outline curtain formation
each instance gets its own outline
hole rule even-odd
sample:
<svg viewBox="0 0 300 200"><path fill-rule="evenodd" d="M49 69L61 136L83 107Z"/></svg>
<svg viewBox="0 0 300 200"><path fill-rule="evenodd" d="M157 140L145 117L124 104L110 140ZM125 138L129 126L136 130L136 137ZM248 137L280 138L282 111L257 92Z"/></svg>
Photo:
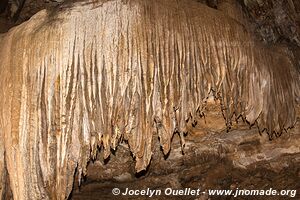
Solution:
<svg viewBox="0 0 300 200"><path fill-rule="evenodd" d="M187 123L192 123L202 113L206 98L212 95L221 101L220 109L223 113L226 125L230 127L232 120L241 117L251 124L257 124L261 131L265 130L269 135L278 134L294 125L296 119L295 112L295 100L299 94L299 76L286 56L272 51L254 41L243 26L219 12L192 1L178 0L112 0L62 6L61 8L51 13L45 10L40 12L27 22L15 28L5 35L0 36L1 97L0 152L5 161L0 160L0 179L4 172L4 167L8 170L11 188L15 199L64 199L71 192L75 169L79 171L79 180L86 172L86 165L89 160L95 158L98 147L104 152L104 158L108 158L112 149L116 149L119 142L127 141L136 162L136 171L144 170L150 162L152 153L152 140L157 134L165 155L169 152L172 135L179 132L183 146Z"/></svg>

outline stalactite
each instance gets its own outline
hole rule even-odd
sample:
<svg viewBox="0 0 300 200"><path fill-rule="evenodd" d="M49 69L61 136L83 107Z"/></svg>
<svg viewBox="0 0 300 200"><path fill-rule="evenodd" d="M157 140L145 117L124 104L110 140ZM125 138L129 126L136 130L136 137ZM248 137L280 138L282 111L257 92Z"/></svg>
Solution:
<svg viewBox="0 0 300 200"><path fill-rule="evenodd" d="M1 50L0 54L1 94L0 102L1 112L0 131L1 137L0 158L5 156L12 191L15 199L64 199L71 192L75 168L79 173L79 178L86 173L86 163L95 156L98 146L104 151L104 158L108 158L112 149L116 148L119 142L127 141L136 162L136 171L144 170L149 164L152 154L152 137L158 135L164 154L170 152L172 135L176 132L180 134L183 147L187 123L192 123L203 110L205 100L212 93L220 99L226 124L230 126L232 120L241 116L251 124L257 123L260 129L265 129L271 136L293 126L295 122L295 101L299 87L299 78L287 56L273 52L254 42L243 26L219 12L191 1L153 0L149 1L135 0L110 0L91 4L81 3L63 7L58 11L49 12L44 10L0 38ZM0 178L5 165L0 160Z"/></svg>

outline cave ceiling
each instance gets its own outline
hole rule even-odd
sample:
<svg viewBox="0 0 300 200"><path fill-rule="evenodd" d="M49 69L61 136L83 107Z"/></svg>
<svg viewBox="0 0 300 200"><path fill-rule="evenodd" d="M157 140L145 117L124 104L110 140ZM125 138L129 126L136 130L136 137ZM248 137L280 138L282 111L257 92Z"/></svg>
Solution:
<svg viewBox="0 0 300 200"><path fill-rule="evenodd" d="M298 67L300 66L300 2L297 0L218 0L190 0L193 1L197 1L206 5L212 8L220 10L226 13L240 22L250 31L253 32L257 39L267 44L272 45L284 51L289 51L292 57L293 56ZM2 0L0 3L0 33L5 32L10 28L27 20L37 12L43 9L52 9L65 2L73 2L75 1L57 0Z"/></svg>
<svg viewBox="0 0 300 200"><path fill-rule="evenodd" d="M271 43L286 41L290 42L300 47L300 2L296 0L263 0L265 1L257 0L196 0L213 8L222 10L226 12L232 7L235 7L242 10L242 12L249 23L247 24L256 34L259 39L266 42ZM8 25L11 26L22 23L22 22L27 20L34 14L43 9L52 8L64 2L64 0L10 0L12 1L2 0L0 5L0 9L2 20L7 20ZM1 27L3 31L7 30L7 27Z"/></svg>

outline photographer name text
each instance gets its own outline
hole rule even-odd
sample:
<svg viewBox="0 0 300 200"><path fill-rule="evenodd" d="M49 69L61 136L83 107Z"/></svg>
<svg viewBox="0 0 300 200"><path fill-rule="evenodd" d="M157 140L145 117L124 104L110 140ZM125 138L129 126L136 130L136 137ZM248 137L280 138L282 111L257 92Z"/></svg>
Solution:
<svg viewBox="0 0 300 200"><path fill-rule="evenodd" d="M124 192L121 193L121 195L126 196L146 196L150 197L155 196L159 196L163 194L167 196L197 196L201 194L200 189L193 189L189 188L181 189L177 189L167 188L163 190L157 189L150 189L150 188L139 190L135 190L127 188L126 188Z"/></svg>

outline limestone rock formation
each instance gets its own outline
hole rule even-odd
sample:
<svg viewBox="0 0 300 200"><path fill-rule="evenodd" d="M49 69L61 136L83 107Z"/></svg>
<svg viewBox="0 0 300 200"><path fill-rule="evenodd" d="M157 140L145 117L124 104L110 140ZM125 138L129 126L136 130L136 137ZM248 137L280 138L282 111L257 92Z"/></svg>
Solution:
<svg viewBox="0 0 300 200"><path fill-rule="evenodd" d="M154 145L153 140L158 136L164 155L170 152L172 136L177 132L180 136L182 149L185 143L184 134L192 127L204 120L207 101L212 97L218 102L228 131L232 126L234 121L241 119L251 126L257 126L261 132L267 132L270 137L277 136L295 125L296 119L296 102L299 97L299 76L288 56L281 52L271 51L268 47L256 42L241 24L221 12L206 7L194 1L151 0L103 0L95 2L80 2L72 4L64 4L52 11L43 10L28 21L0 36L0 77L0 110L0 159L0 178L2 185L9 184L14 199L65 199L71 192L74 180L74 174L77 169L79 182L86 173L86 166L88 161L95 158L99 148L106 160L121 142L127 142L136 163L135 170L139 172L146 169L150 162Z"/></svg>
<svg viewBox="0 0 300 200"><path fill-rule="evenodd" d="M134 172L134 164L130 158L130 150L127 145L123 143L118 147L118 151L111 158L107 163L102 160L100 153L95 162L90 162L88 166L86 181L79 187L75 184L70 200L93 199L138 199L149 199L148 195L131 196L113 195L111 190L117 186L123 193L127 188L140 190L145 188L156 189L163 191L167 188L178 189L188 188L195 189L199 189L206 192L211 189L252 189L256 190L261 189L268 190L271 188L278 190L286 189L292 191L294 196L282 195L284 196L238 196L234 198L227 196L217 196L202 194L195 196L163 196L153 195L151 199L159 200L161 199L196 200L235 199L239 200L252 199L276 200L295 199L299 198L300 193L300 150L299 146L300 142L300 110L298 107L298 122L295 127L285 134L280 137L270 141L265 133L260 135L255 128L250 129L246 126L241 126L233 128L230 132L226 132L226 127L221 127L219 120L223 120L220 110L214 105L209 105L207 111L207 120L215 119L214 120L200 125L193 129L193 133L186 136L186 143L184 154L181 153L181 147L178 137L174 137L172 143L172 149L167 158L163 156L159 150L159 145L156 144L152 161L147 173L137 176Z"/></svg>

